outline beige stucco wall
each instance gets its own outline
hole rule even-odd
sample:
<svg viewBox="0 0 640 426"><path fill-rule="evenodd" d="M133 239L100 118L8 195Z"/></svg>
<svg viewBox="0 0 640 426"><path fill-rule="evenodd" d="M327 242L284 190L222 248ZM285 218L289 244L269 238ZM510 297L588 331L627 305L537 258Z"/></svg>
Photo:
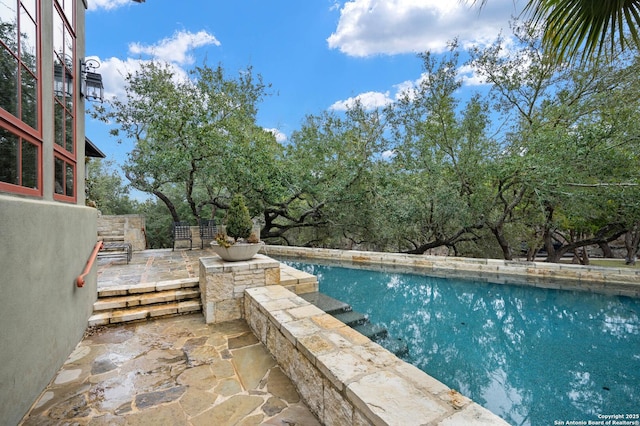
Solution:
<svg viewBox="0 0 640 426"><path fill-rule="evenodd" d="M85 135L84 113L86 106L81 97L76 104L76 184L77 204L53 202L54 180L53 61L52 41L53 27L53 1L39 1L40 17L41 50L39 56L41 70L42 142L42 200L0 193L0 361L0 423L10 425L18 423L82 338L97 295L97 279L95 265L83 288L76 288L75 280L82 272L96 242L96 209L85 207L84 143ZM85 56L85 0L76 0L77 10L76 21L77 47L76 64Z"/></svg>
<svg viewBox="0 0 640 426"><path fill-rule="evenodd" d="M2 293L0 300L0 416L3 424L17 424L83 336L97 293L97 278L95 265L83 288L76 287L75 279L83 270L96 242L96 210L86 207L50 202L29 200L0 195L0 286Z"/></svg>

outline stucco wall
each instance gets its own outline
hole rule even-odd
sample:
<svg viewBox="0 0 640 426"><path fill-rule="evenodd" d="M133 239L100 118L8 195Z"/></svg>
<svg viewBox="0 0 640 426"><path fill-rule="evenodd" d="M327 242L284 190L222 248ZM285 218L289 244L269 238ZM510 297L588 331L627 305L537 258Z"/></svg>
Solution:
<svg viewBox="0 0 640 426"><path fill-rule="evenodd" d="M17 424L83 336L97 293L97 273L94 267L83 288L76 288L75 279L83 270L96 242L96 209L68 204L24 199L0 195L0 286L2 293L0 300L0 418L3 424Z"/></svg>

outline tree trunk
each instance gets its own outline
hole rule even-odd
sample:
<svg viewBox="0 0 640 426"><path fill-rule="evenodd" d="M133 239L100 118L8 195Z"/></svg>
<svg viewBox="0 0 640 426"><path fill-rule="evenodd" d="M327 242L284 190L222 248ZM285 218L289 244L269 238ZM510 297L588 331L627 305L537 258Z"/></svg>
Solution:
<svg viewBox="0 0 640 426"><path fill-rule="evenodd" d="M559 258L556 253L553 244L552 236L552 232L551 228L554 209L549 203L545 203L545 211L546 219L544 227L543 238L544 246L547 252L547 257L544 262L556 263Z"/></svg>
<svg viewBox="0 0 640 426"><path fill-rule="evenodd" d="M601 250L602 250L603 256L605 258L613 258L614 256L611 248L608 243L604 242L598 244Z"/></svg>
<svg viewBox="0 0 640 426"><path fill-rule="evenodd" d="M180 221L179 216L176 209L174 205L168 197L161 192L157 190L153 190L153 194L157 196L164 203L168 209L172 217L173 222L177 222Z"/></svg>
<svg viewBox="0 0 640 426"><path fill-rule="evenodd" d="M625 264L635 266L637 257L638 250L640 242L640 223L636 223L632 228L626 232L625 237L625 246L627 253L625 259Z"/></svg>
<svg viewBox="0 0 640 426"><path fill-rule="evenodd" d="M513 253L510 245L507 239L505 238L502 225L501 224L494 227L490 227L491 232L493 233L496 238L499 245L502 251L504 260L513 260Z"/></svg>
<svg viewBox="0 0 640 426"><path fill-rule="evenodd" d="M574 252L574 259L576 259L580 265L588 265L590 264L590 260L587 249L587 246L582 246L581 250L575 249Z"/></svg>

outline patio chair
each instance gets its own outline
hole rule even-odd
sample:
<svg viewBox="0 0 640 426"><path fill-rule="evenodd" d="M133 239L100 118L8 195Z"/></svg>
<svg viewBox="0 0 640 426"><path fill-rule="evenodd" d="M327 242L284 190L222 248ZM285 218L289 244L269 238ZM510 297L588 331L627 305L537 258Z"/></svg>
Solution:
<svg viewBox="0 0 640 426"><path fill-rule="evenodd" d="M176 241L183 240L188 240L190 243L190 250L192 250L192 235L190 226L188 222L173 222L172 229L173 248L172 251L175 250Z"/></svg>
<svg viewBox="0 0 640 426"><path fill-rule="evenodd" d="M214 220L200 219L199 230L201 242L201 248L204 249L204 239L211 240L215 239L217 232L217 228Z"/></svg>

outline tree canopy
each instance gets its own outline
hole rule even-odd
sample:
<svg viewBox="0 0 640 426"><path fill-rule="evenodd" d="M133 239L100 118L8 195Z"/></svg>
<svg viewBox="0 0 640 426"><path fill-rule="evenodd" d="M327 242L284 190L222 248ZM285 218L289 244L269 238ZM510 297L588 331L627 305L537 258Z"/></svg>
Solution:
<svg viewBox="0 0 640 426"><path fill-rule="evenodd" d="M500 39L490 47L473 49L463 63L460 48L454 41L445 55L421 54L423 78L385 108L369 109L356 102L343 113L332 111L308 115L286 144L279 144L272 133L255 124L259 105L270 89L250 67L229 78L222 66L211 68L205 64L195 68L189 79L181 80L166 65L151 63L127 77L126 98L95 108L95 116L114 124L113 136L135 139L137 143L123 170L134 188L156 195L167 208L172 220L223 219L234 194L242 194L253 220L261 225L261 238L271 243L423 253L442 248L459 255L512 259L524 250L530 259L543 249L549 261L556 261L569 252L586 262L586 246L604 246L628 232L640 233L639 143L640 139L640 61L633 50L614 49L607 60L565 64L545 53L544 40L533 25L515 24L516 43L505 56L505 42ZM463 83L458 71L463 64L485 80L487 89L463 98L460 89ZM637 249L639 238L633 238L629 250Z"/></svg>
<svg viewBox="0 0 640 426"><path fill-rule="evenodd" d="M543 30L542 43L548 53L559 63L566 60L570 62L579 61L583 62L608 56L615 56L619 49L637 50L640 46L640 0L528 0L523 11L523 18L528 19ZM490 0L480 0L482 6ZM477 4L478 0L472 1Z"/></svg>

